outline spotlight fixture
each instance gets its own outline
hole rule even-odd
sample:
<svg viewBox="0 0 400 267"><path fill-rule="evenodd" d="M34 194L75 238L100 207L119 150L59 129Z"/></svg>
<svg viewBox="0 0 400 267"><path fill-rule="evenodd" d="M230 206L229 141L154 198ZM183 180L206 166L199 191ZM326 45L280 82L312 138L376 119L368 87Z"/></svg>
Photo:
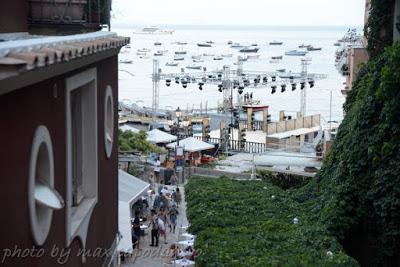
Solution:
<svg viewBox="0 0 400 267"><path fill-rule="evenodd" d="M273 76L271 77L273 82L277 81L276 80L276 76Z"/></svg>
<svg viewBox="0 0 400 267"><path fill-rule="evenodd" d="M301 82L300 85L302 87L300 87L302 91L305 87L305 82Z"/></svg>
<svg viewBox="0 0 400 267"><path fill-rule="evenodd" d="M243 92L244 88L243 86L239 86L238 91L238 92L240 96Z"/></svg>
<svg viewBox="0 0 400 267"><path fill-rule="evenodd" d="M286 86L287 85L283 84L281 86L281 93L285 92L286 90Z"/></svg>
<svg viewBox="0 0 400 267"><path fill-rule="evenodd" d="M274 94L276 91L277 86L273 85L272 87L271 85L272 92L271 90L271 94Z"/></svg>
<svg viewBox="0 0 400 267"><path fill-rule="evenodd" d="M291 86L292 87L292 91L295 91L297 86L297 84L296 83L292 83Z"/></svg>
<svg viewBox="0 0 400 267"><path fill-rule="evenodd" d="M166 79L166 86L168 86L168 88L171 84L171 80L170 79Z"/></svg>
<svg viewBox="0 0 400 267"><path fill-rule="evenodd" d="M314 86L314 81L312 80L310 80L309 83L310 88L313 88Z"/></svg>
<svg viewBox="0 0 400 267"><path fill-rule="evenodd" d="M218 84L218 91L221 92L223 91L223 88L222 90L223 86L222 84Z"/></svg>

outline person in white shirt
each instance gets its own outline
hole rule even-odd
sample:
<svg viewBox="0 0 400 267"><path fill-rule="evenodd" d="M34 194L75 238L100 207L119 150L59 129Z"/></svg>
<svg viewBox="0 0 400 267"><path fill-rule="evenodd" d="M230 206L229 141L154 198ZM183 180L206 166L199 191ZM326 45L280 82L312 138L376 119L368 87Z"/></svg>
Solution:
<svg viewBox="0 0 400 267"><path fill-rule="evenodd" d="M155 161L154 170L154 175L156 183L159 183L160 181L160 166L161 164L158 158L156 162Z"/></svg>

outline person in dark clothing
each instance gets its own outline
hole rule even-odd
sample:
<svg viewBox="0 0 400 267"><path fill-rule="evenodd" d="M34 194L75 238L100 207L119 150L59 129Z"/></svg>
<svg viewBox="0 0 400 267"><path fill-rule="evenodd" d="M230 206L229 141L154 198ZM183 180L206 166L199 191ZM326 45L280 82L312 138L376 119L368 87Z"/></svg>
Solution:
<svg viewBox="0 0 400 267"><path fill-rule="evenodd" d="M134 219L132 227L133 227L133 231L134 237L135 235L137 249L140 249L139 245L140 243L141 232L140 225L140 211L137 210L135 213L135 219ZM133 238L132 240L134 240Z"/></svg>
<svg viewBox="0 0 400 267"><path fill-rule="evenodd" d="M158 246L159 238L159 233L158 218L157 214L155 210L152 210L152 212L151 221L149 227L151 224L151 245L149 246Z"/></svg>

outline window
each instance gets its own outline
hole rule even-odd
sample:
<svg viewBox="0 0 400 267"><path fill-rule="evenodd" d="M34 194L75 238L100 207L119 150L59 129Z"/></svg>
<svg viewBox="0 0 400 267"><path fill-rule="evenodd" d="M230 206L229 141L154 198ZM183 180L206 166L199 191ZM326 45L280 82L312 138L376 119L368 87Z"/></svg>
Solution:
<svg viewBox="0 0 400 267"><path fill-rule="evenodd" d="M67 177L66 186L67 190L66 201L66 221L67 247L76 236L80 237L84 248L91 214L97 202L98 164L98 148L97 144L98 140L97 119L97 88L96 69L94 68L85 71L66 79L66 113L67 117L66 124L67 148Z"/></svg>
<svg viewBox="0 0 400 267"><path fill-rule="evenodd" d="M53 210L64 208L64 202L61 196L54 188L54 164L52 144L50 134L48 130L45 126L39 126L35 132L32 144L31 153L29 172L29 187L28 194L30 218L32 232L35 243L40 246L44 244L50 229Z"/></svg>
<svg viewBox="0 0 400 267"><path fill-rule="evenodd" d="M105 113L104 124L105 148L105 151L107 158L110 158L112 151L113 146L114 126L114 105L113 101L112 88L108 85L105 94L105 105L104 109Z"/></svg>

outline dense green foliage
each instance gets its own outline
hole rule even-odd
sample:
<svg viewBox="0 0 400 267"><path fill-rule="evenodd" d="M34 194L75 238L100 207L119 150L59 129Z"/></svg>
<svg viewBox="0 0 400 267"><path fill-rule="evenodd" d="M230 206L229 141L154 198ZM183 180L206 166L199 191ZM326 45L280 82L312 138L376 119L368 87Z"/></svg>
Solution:
<svg viewBox="0 0 400 267"><path fill-rule="evenodd" d="M285 191L264 181L236 181L225 178L219 179L192 177L185 189L188 206L187 214L191 225L189 230L197 235L196 248L200 254L196 259L196 266L228 266L232 267L239 266L357 266L357 262L345 254L342 248L335 238L329 235L323 224L319 223L318 212L320 205L318 201L299 202L294 199L290 190ZM299 221L298 225L293 223L295 216Z"/></svg>
<svg viewBox="0 0 400 267"><path fill-rule="evenodd" d="M367 260L370 266L400 266L400 133L400 44L396 43L393 47L388 48L384 54L370 61L364 68L358 80L355 84L345 106L347 114L339 129L338 135L329 157L325 160L322 170L313 184L315 188L309 190L323 194L319 199L327 205L322 209L323 219L331 233L335 235L345 243L351 239L358 239L360 247L364 247L364 256L369 258L359 260Z"/></svg>
<svg viewBox="0 0 400 267"><path fill-rule="evenodd" d="M310 178L309 178L302 176L290 174L273 172L266 170L257 170L257 176L263 180L271 183L285 190L292 188L299 188L307 184Z"/></svg>
<svg viewBox="0 0 400 267"><path fill-rule="evenodd" d="M373 57L382 53L384 48L392 43L393 39L393 14L392 12L394 4L394 0L371 0L370 15L365 27L364 31L367 38L368 43L367 47L370 54Z"/></svg>
<svg viewBox="0 0 400 267"><path fill-rule="evenodd" d="M138 151L147 154L153 152L159 153L164 151L160 148L155 145L154 145L147 141L147 133L143 130L142 130L137 133L135 133L131 131L127 131L123 132L124 131L119 130L119 149L121 152L128 151Z"/></svg>

